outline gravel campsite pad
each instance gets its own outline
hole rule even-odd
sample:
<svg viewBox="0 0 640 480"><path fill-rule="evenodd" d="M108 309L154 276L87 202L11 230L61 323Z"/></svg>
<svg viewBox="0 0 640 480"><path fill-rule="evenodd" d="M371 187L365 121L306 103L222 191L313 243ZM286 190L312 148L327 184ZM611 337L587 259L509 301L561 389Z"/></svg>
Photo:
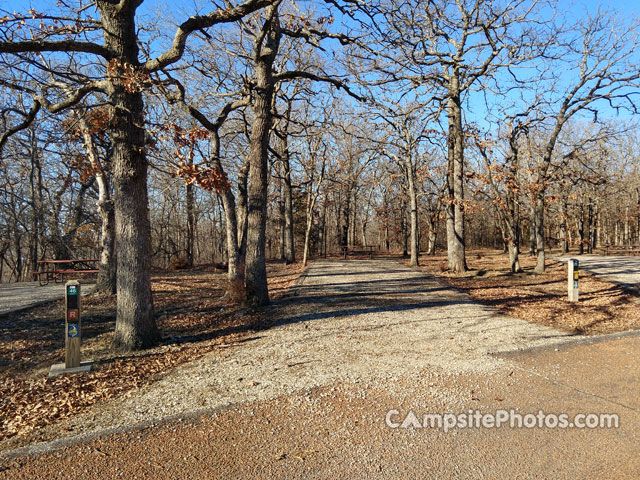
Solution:
<svg viewBox="0 0 640 480"><path fill-rule="evenodd" d="M501 366L501 360L487 354L548 344L562 339L567 335L552 329L499 315L493 308L480 306L467 296L421 273L386 260L350 262L316 262L309 270L297 297L272 308L274 327L245 338L240 345L219 350L180 367L161 380L104 406L100 411L78 416L71 420L72 430L77 433L87 429L100 429L182 414L201 409L212 409L238 402L269 399L281 395L342 381L355 382L374 382L409 374L416 374L429 365L449 373L493 371Z"/></svg>
<svg viewBox="0 0 640 480"><path fill-rule="evenodd" d="M603 412L602 399L566 386L532 364L516 365L523 350L562 352L573 337L551 328L508 317L417 270L391 260L315 261L292 295L278 301L267 312L273 326L246 337L228 348L215 350L177 368L162 379L65 421L64 427L75 435L101 431L115 434L91 440L29 460L13 451L7 471L26 477L52 469L55 464L94 479L107 472L109 476L173 478L238 478L393 478L430 469L435 476L448 472L452 477L502 478L498 475L487 475L509 450L509 464L496 471L513 475L522 468L519 450L531 445L531 468L545 466L545 448L554 437L545 428L527 435L501 430L488 442L483 430L452 432L388 429L384 413L390 409L420 413L520 407L529 413L543 407L549 411L589 409ZM580 458L585 432L561 432L560 445L573 458ZM619 431L607 431L599 437L599 447L611 445ZM487 463L470 454L480 446L488 452ZM592 473L594 463L611 468L596 458L580 468Z"/></svg>

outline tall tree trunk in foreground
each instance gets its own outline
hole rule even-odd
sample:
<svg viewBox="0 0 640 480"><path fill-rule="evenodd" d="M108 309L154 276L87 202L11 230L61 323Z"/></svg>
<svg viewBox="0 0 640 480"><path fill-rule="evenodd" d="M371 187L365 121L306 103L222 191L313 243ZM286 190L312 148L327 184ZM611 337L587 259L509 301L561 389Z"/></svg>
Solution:
<svg viewBox="0 0 640 480"><path fill-rule="evenodd" d="M449 81L448 116L448 161L447 184L449 200L446 211L447 218L448 265L450 270L459 273L467 270L465 251L464 214L463 207L464 194L463 189L464 159L461 100L459 89L459 83L458 72L454 70L451 74Z"/></svg>
<svg viewBox="0 0 640 480"><path fill-rule="evenodd" d="M113 171L116 238L118 244L117 267L117 319L113 344L116 349L130 350L154 346L161 338L154 317L150 275L150 259L151 253L147 185L147 161L145 151L145 137L143 97L139 88L132 84L133 80L127 73L130 69L139 72L137 35L134 17L137 2L122 2L118 4L101 1L98 5L104 29L105 44L115 55L109 63L109 97L113 147L112 167Z"/></svg>
<svg viewBox="0 0 640 480"><path fill-rule="evenodd" d="M274 91L273 64L279 48L280 31L277 7L267 7L265 23L263 28L264 38L259 38L255 48L255 59L256 72L255 99L253 104L254 116L251 133L249 182L248 187L248 222L246 262L246 281L247 295L249 303L256 306L268 305L269 301L265 257L267 204L268 148L272 116L271 110Z"/></svg>

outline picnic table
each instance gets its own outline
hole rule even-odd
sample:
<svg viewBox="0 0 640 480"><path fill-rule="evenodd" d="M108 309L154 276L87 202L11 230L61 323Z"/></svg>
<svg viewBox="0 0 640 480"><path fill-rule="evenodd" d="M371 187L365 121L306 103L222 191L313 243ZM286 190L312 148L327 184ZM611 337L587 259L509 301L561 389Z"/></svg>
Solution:
<svg viewBox="0 0 640 480"><path fill-rule="evenodd" d="M369 259L373 259L373 254L374 246L370 246L364 245L365 246L351 245L342 245L341 248L343 252L344 259L346 260L348 254L355 255L361 254L369 255Z"/></svg>
<svg viewBox="0 0 640 480"><path fill-rule="evenodd" d="M99 273L95 264L99 262L99 259L63 259L61 260L41 260L37 262L40 266L40 271L31 272L32 275L36 275L41 286L47 285L52 280L56 283L60 283L64 281L64 275Z"/></svg>

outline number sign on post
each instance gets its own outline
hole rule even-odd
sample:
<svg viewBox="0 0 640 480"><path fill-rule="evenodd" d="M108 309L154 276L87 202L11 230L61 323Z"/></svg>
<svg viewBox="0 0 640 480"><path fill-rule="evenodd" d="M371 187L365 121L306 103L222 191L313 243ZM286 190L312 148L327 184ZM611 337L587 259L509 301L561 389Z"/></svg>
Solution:
<svg viewBox="0 0 640 480"><path fill-rule="evenodd" d="M69 368L80 367L81 326L81 308L80 283L77 281L70 281L66 283L65 307L65 368Z"/></svg>

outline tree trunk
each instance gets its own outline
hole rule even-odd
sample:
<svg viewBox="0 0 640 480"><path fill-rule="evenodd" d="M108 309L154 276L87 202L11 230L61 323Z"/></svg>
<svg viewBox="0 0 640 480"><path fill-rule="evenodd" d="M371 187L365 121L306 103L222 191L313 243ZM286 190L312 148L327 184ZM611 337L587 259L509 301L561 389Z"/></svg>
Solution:
<svg viewBox="0 0 640 480"><path fill-rule="evenodd" d="M430 213L428 220L428 242L427 255L432 256L436 254L437 226L438 219L437 217L437 213Z"/></svg>
<svg viewBox="0 0 640 480"><path fill-rule="evenodd" d="M250 165L248 193L248 209L246 267L246 283L248 300L250 304L257 306L267 305L269 301L265 257L267 204L268 154L268 148L272 116L271 108L274 93L273 64L279 47L280 33L277 6L266 8L267 19L264 30L266 34L262 44L256 46L256 78L255 99L253 104L254 116L252 127L249 161Z"/></svg>
<svg viewBox="0 0 640 480"><path fill-rule="evenodd" d="M293 200L290 163L288 153L288 148L286 147L282 153L284 168L284 253L284 259L287 264L295 263L295 243L293 219Z"/></svg>
<svg viewBox="0 0 640 480"><path fill-rule="evenodd" d="M340 238L340 245L349 245L349 238L350 212L350 200L351 196L349 191L346 196L346 200L343 207L342 216L342 220Z"/></svg>
<svg viewBox="0 0 640 480"><path fill-rule="evenodd" d="M278 196L279 227L279 258L281 261L285 261L285 214L283 186L284 182L283 175L282 161L279 165L279 169Z"/></svg>
<svg viewBox="0 0 640 480"><path fill-rule="evenodd" d="M636 212L637 210L636 218L637 216L636 223L636 230L637 228L636 234L637 244L640 245L640 188L636 188ZM599 227L598 229L598 233L599 233L601 229ZM598 215L598 219L600 219L600 215ZM600 243L599 240L598 243Z"/></svg>
<svg viewBox="0 0 640 480"><path fill-rule="evenodd" d="M185 186L186 204L187 227L186 230L186 245L185 254L188 266L193 268L194 262L194 251L195 229L195 197L193 188L193 184L190 183Z"/></svg>
<svg viewBox="0 0 640 480"><path fill-rule="evenodd" d="M563 254L568 253L568 223L567 200L564 196L561 203L560 228L561 246L561 250Z"/></svg>
<svg viewBox="0 0 640 480"><path fill-rule="evenodd" d="M33 215L32 222L32 239L30 243L30 248L31 268L34 272L39 270L38 262L40 254L41 233L40 229L42 217L42 211L43 199L42 192L43 188L42 175L42 167L38 150L37 139L35 127L30 128L31 142L31 165L30 174L31 196L31 202ZM38 280L37 275L33 275L33 281ZM0 274L0 283L1 281L1 272Z"/></svg>
<svg viewBox="0 0 640 480"><path fill-rule="evenodd" d="M327 208L328 200L326 196L325 196L323 204L322 223L322 247L319 252L326 257L327 253L327 225L326 220Z"/></svg>
<svg viewBox="0 0 640 480"><path fill-rule="evenodd" d="M116 239L118 243L117 270L117 310L116 329L113 344L117 349L130 350L153 346L159 341L160 336L154 317L150 275L150 259L151 249L147 186L147 162L145 150L144 104L141 90L127 84L127 68L139 69L136 25L134 19L137 2L124 2L117 4L101 1L97 3L103 21L105 44L116 54L109 66L109 97L113 147L113 172Z"/></svg>
<svg viewBox="0 0 640 480"><path fill-rule="evenodd" d="M410 214L410 266L418 266L419 262L418 225L417 194L415 182L415 174L411 160L408 154L405 157L405 167L407 175L409 200Z"/></svg>
<svg viewBox="0 0 640 480"><path fill-rule="evenodd" d="M529 215L529 226L530 224L529 231L529 255L531 256L535 255L536 249L536 209L535 205L536 199L532 198Z"/></svg>
<svg viewBox="0 0 640 480"><path fill-rule="evenodd" d="M307 198L306 221L305 236L303 254L303 266L306 266L308 261L309 253L310 236L313 223L313 213L318 194L313 192L313 183L310 183L308 187L309 189Z"/></svg>
<svg viewBox="0 0 640 480"><path fill-rule="evenodd" d="M510 264L510 269L512 273L518 273L522 271L519 262L519 245L515 242L508 242L508 248Z"/></svg>
<svg viewBox="0 0 640 480"><path fill-rule="evenodd" d="M544 194L541 192L535 201L535 215L534 219L535 223L536 259L536 265L534 271L537 273L544 273L545 269L545 255L544 232Z"/></svg>
<svg viewBox="0 0 640 480"><path fill-rule="evenodd" d="M593 204L591 203L591 199L589 199L589 204L588 208L589 216L589 244L587 247L587 253L593 253L593 249L595 248L596 238L596 227L594 215L593 210Z"/></svg>
<svg viewBox="0 0 640 480"><path fill-rule="evenodd" d="M449 199L447 210L447 228L448 262L449 269L458 273L467 271L465 251L464 213L463 208L464 194L463 190L464 160L461 100L459 89L459 82L458 73L454 70L451 75L450 79L448 105L448 161L447 184Z"/></svg>
<svg viewBox="0 0 640 480"><path fill-rule="evenodd" d="M99 271L96 284L96 289L109 294L115 294L117 282L117 269L115 249L116 240L115 237L115 215L113 202L109 196L109 199L104 201L99 200L98 205L98 209L102 220L101 223L100 256Z"/></svg>
<svg viewBox="0 0 640 480"><path fill-rule="evenodd" d="M97 205L101 220L100 255L99 271L96 284L96 290L112 295L116 293L116 280L117 270L115 250L115 216L109 176L99 158L84 112L80 112L77 116L80 129L82 133L83 141L87 156L95 173L98 189L98 200Z"/></svg>
<svg viewBox="0 0 640 480"><path fill-rule="evenodd" d="M579 243L579 255L582 255L584 252L585 238L584 233L585 229L584 210L584 206L582 203L580 206L580 213L579 218L577 223L577 227Z"/></svg>
<svg viewBox="0 0 640 480"><path fill-rule="evenodd" d="M513 273L520 273L522 270L519 262L520 244L520 229L519 218L516 212L512 210L511 215L504 218L506 225L505 245L509 254L510 266L510 271Z"/></svg>
<svg viewBox="0 0 640 480"><path fill-rule="evenodd" d="M630 243L630 222L629 207L628 204L625 208L624 223L624 245L629 247Z"/></svg>
<svg viewBox="0 0 640 480"><path fill-rule="evenodd" d="M238 172L238 206L231 188L223 190L219 195L225 215L225 221L229 291L236 295L245 288L244 260L246 240L246 225L246 185L248 162L245 162ZM213 156L212 162L221 173L225 172L220 159L220 140L217 130L211 135ZM239 222L243 222L240 227Z"/></svg>
<svg viewBox="0 0 640 480"><path fill-rule="evenodd" d="M407 218L406 201L403 200L401 210L401 222L403 253L403 257L407 257L409 256L408 252L409 248L408 244L409 234L407 226Z"/></svg>

